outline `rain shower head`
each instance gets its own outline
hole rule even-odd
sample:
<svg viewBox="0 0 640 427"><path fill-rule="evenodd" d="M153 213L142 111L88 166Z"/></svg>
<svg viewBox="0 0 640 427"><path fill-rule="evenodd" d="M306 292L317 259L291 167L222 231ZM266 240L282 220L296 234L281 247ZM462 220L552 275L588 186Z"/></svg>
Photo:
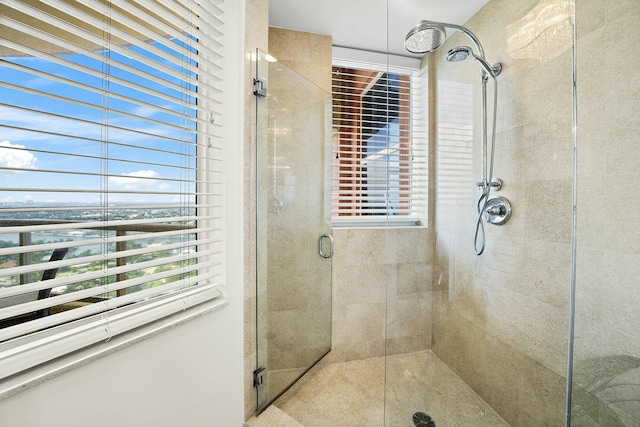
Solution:
<svg viewBox="0 0 640 427"><path fill-rule="evenodd" d="M484 52L477 37L469 30L465 27L459 25L423 20L409 31L405 39L405 47L410 53L424 54L432 52L438 48L444 43L446 36L446 32L445 27L462 32L474 43L480 57L484 57Z"/></svg>
<svg viewBox="0 0 640 427"><path fill-rule="evenodd" d="M421 21L420 23L410 30L406 36L404 45L409 52L419 54L425 54L433 51L439 48L443 43L446 37L445 27L440 23L428 21Z"/></svg>

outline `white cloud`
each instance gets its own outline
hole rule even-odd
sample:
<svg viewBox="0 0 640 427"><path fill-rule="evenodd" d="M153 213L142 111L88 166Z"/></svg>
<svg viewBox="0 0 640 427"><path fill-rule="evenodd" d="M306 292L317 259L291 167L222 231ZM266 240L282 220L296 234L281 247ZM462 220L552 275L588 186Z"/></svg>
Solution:
<svg viewBox="0 0 640 427"><path fill-rule="evenodd" d="M12 144L10 141L6 140L0 142L0 167L4 167L28 169L36 169L36 164L37 158L32 153L28 151L24 145ZM5 174L11 174L11 175L21 172L19 171L2 170L0 173Z"/></svg>
<svg viewBox="0 0 640 427"><path fill-rule="evenodd" d="M158 109L154 109L149 107L144 106L140 106L138 107L133 109L132 113L136 115L149 118L158 113Z"/></svg>
<svg viewBox="0 0 640 427"><path fill-rule="evenodd" d="M125 173L120 176L109 178L109 185L120 186L127 190L143 190L161 186L164 187L158 179L161 176L156 172L152 170L142 170L129 173Z"/></svg>

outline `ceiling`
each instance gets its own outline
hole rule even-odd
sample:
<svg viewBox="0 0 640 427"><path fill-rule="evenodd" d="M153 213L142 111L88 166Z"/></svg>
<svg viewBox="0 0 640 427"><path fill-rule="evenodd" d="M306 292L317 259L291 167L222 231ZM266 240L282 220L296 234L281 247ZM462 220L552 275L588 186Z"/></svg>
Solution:
<svg viewBox="0 0 640 427"><path fill-rule="evenodd" d="M403 46L404 40L408 31L422 19L462 25L489 0L274 0L270 0L269 13L269 26L329 35L333 36L333 45L379 52L386 52L406 56L415 56L408 53Z"/></svg>

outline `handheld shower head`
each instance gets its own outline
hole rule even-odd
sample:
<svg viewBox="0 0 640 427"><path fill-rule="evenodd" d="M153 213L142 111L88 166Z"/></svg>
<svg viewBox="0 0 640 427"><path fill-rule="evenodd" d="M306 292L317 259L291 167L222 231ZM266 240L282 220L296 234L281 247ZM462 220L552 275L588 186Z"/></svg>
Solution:
<svg viewBox="0 0 640 427"><path fill-rule="evenodd" d="M471 48L466 46L459 46L449 50L445 56L445 59L450 62L460 62L467 59L468 57L473 55Z"/></svg>
<svg viewBox="0 0 640 427"><path fill-rule="evenodd" d="M420 23L410 30L405 39L405 47L410 53L425 54L431 52L439 48L443 43L446 37L446 32L444 26L440 23L428 21L421 21Z"/></svg>
<svg viewBox="0 0 640 427"><path fill-rule="evenodd" d="M499 74L501 70L501 66L499 63L492 66L482 57L475 55L470 47L466 46L459 46L449 50L446 55L445 59L450 62L460 62L465 60L470 57L473 57L481 66L485 74L490 76L493 78Z"/></svg>

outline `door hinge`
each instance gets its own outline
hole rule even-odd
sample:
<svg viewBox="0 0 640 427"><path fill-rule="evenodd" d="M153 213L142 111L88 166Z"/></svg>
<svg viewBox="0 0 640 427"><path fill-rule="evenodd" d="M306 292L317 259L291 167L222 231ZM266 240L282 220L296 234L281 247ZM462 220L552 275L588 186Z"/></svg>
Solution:
<svg viewBox="0 0 640 427"><path fill-rule="evenodd" d="M264 378L263 376L263 372L267 368L263 367L260 367L253 371L253 382L254 388L256 388L262 385L263 385Z"/></svg>
<svg viewBox="0 0 640 427"><path fill-rule="evenodd" d="M253 80L253 93L255 96L262 97L266 97L267 95L267 82L265 78L261 77L258 77Z"/></svg>

